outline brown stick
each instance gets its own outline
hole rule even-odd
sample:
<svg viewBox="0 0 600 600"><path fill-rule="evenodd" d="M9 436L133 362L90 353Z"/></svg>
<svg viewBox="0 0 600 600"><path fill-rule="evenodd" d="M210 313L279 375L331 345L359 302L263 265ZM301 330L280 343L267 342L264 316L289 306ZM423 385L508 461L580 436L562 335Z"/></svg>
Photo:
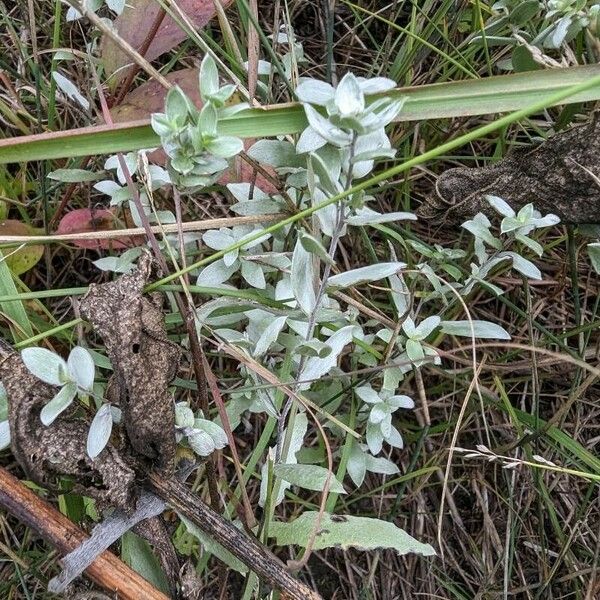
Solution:
<svg viewBox="0 0 600 600"><path fill-rule="evenodd" d="M230 522L214 511L183 484L174 480L165 480L153 472L148 479L149 487L174 509L192 522L221 545L263 579L277 589L285 593L286 600L322 600L320 595L292 576L280 560L255 539L241 531Z"/></svg>
<svg viewBox="0 0 600 600"><path fill-rule="evenodd" d="M39 497L3 468L0 467L0 507L13 515L37 533L64 555L78 547L88 536L85 532L45 501ZM92 580L107 591L114 593L119 600L168 600L167 596L158 590L110 552L105 551L84 571Z"/></svg>

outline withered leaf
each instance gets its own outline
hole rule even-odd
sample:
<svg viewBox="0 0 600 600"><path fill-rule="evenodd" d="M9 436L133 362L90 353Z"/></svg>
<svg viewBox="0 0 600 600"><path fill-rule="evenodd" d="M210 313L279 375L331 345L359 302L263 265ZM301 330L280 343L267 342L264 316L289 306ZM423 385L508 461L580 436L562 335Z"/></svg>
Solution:
<svg viewBox="0 0 600 600"><path fill-rule="evenodd" d="M558 133L538 146L514 152L494 165L480 168L456 168L445 171L437 180L435 192L419 207L417 214L422 218L454 223L470 218L480 211L490 216L495 214L485 197L489 195L499 196L508 202L515 211L530 203L543 214L551 213L559 216L562 222L569 224L600 223L600 123L600 116L596 114L589 123Z"/></svg>
<svg viewBox="0 0 600 600"><path fill-rule="evenodd" d="M176 445L175 432L174 402L168 391L168 386L177 373L180 356L180 348L167 339L162 308L162 294L156 293L144 298L143 290L152 272L153 262L149 254L145 252L140 258L136 269L112 282L92 286L80 302L80 315L92 324L93 328L102 338L113 367L113 373L107 393L112 401L120 406L128 439L135 455L146 459L165 476L171 476L174 470Z"/></svg>
<svg viewBox="0 0 600 600"><path fill-rule="evenodd" d="M40 419L41 408L57 393L57 388L43 382L30 373L17 353L0 344L0 377L6 389L8 401L8 415L11 432L11 442L13 454L31 480L48 489L57 490L57 477L68 476L74 478L74 492L94 498L102 505L114 505L129 509L133 503L135 472L112 445L108 445L97 459L91 459L86 452L88 425L82 419L72 419L61 414L50 426L44 426Z"/></svg>

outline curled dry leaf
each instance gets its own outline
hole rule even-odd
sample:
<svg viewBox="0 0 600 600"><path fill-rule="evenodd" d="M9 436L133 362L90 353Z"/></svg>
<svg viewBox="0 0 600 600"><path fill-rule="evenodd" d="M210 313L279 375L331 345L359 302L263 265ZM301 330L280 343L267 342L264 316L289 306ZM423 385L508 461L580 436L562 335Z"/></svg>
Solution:
<svg viewBox="0 0 600 600"><path fill-rule="evenodd" d="M57 229L57 233L62 234L95 232L115 230L120 228L117 218L112 210L104 209L97 209L81 208L67 212L62 218ZM128 248L135 245L135 241L129 238L113 238L111 239L90 239L74 240L73 244L80 248L97 250L102 249L111 249L115 250Z"/></svg>
<svg viewBox="0 0 600 600"><path fill-rule="evenodd" d="M102 504L130 508L133 502L135 473L116 448L109 444L103 453L94 460L89 457L86 450L87 425L82 419L71 419L64 413L57 417L50 426L43 425L40 419L40 411L56 394L57 388L37 379L26 367L19 355L2 342L0 346L0 377L5 387L8 401L8 419L10 424L12 452L29 478L44 488L58 490L58 479L68 475L74 480L74 492L92 497Z"/></svg>
<svg viewBox="0 0 600 600"><path fill-rule="evenodd" d="M137 458L144 460L168 476L172 475L174 470L176 444L175 437L175 412L173 399L168 390L169 384L176 375L181 351L179 347L167 339L162 308L162 294L156 292L148 297L143 295L143 290L148 281L154 266L150 254L144 253L140 258L136 269L112 282L99 285L92 284L80 303L80 315L92 324L95 331L101 336L113 367L113 375L109 382L106 395L109 402L121 408L128 440Z"/></svg>
<svg viewBox="0 0 600 600"><path fill-rule="evenodd" d="M161 8L159 3L154 0L128 0L125 9L114 21L114 26L118 35L136 49L141 47ZM167 14L164 18L144 56L150 62L172 49L188 37L187 33ZM124 66L131 64L131 58L126 54L110 38L104 38L102 44L102 61L107 75L114 75L109 79L113 88L123 79L127 71ZM204 27L215 15L214 0L178 0L177 4L180 9L189 19L196 29ZM221 4L226 8L232 0L221 0Z"/></svg>
<svg viewBox="0 0 600 600"><path fill-rule="evenodd" d="M16 275L20 275L31 269L41 259L44 250L42 245L28 245L18 249L12 248L7 248L2 251L9 269ZM26 224L16 220L5 220L0 223L0 236L10 236L14 235L23 236L32 236L37 235L37 231Z"/></svg>
<svg viewBox="0 0 600 600"><path fill-rule="evenodd" d="M497 214L486 199L488 195L500 196L516 212L531 202L543 214L550 213L558 215L564 224L600 224L600 187L597 182L600 169L600 113L596 112L590 122L557 133L541 144L516 150L492 165L475 168L459 167L447 170L438 177L434 191L417 210L417 216L437 222L460 222L473 216L479 212L492 216Z"/></svg>

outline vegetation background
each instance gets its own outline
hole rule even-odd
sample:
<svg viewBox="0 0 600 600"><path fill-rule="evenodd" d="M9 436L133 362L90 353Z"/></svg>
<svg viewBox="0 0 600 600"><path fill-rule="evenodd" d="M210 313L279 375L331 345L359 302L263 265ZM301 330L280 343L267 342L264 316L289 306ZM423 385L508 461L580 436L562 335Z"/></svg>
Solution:
<svg viewBox="0 0 600 600"><path fill-rule="evenodd" d="M506 293L498 299L481 290L468 298L471 317L501 324L520 347L486 343L477 348L480 395L472 394L473 372L468 344L461 353L440 345L443 367L429 366L406 383L407 390L428 402L398 416L406 447L385 452L401 471L392 477L369 473L359 491L337 499L336 511L391 520L419 540L436 546L438 557L400 556L391 551L324 550L313 554L303 576L327 598L365 600L429 598L490 600L504 598L593 600L600 597L600 497L598 493L600 388L595 378L568 360L571 356L598 365L599 283L586 252L590 232L559 225L543 235L544 258L536 261L544 279L529 283L513 271L493 277ZM272 44L275 31L292 31L298 46L292 56L301 74L335 83L348 71L364 77L383 75L406 87L461 80L467 82L516 71L535 73L599 62L594 2L487 2L483 0L313 1L277 0L256 3L237 0L221 15L151 60L162 75L197 67L207 45L248 85L243 63L290 51L285 42ZM101 33L88 19L66 21L68 6L58 0L0 2L0 133L6 138L38 133L66 131L103 122L93 74L107 67L99 49ZM102 169L105 156L50 159L0 165L0 216L23 225L1 225L3 234L54 233L68 211L85 208L90 230L112 227L111 217L88 209L108 206L108 199L88 182L69 184L48 179L47 174L60 168ZM404 172L376 189L378 212L414 211L433 190L436 177L448 168L484 166L573 123L583 122L594 109L594 102L579 102L542 110ZM111 255L111 249L52 242L21 258L35 265L23 271L17 287L32 333L57 328L51 346L63 353L74 343L73 332L59 328L74 317L72 297L90 284L109 280L113 275L98 270L91 261ZM0 597L7 600L47 598L46 583L58 570L58 556L11 516L0 512ZM423 105L421 117L391 125L390 133L397 163L425 153L496 118L476 109L483 96L466 88L460 99L448 97L460 107L452 118L439 118L439 107ZM369 232L356 230L341 243L340 255L347 269L385 258L389 242L416 238L429 244L469 250L471 242L465 230L447 223L418 221ZM134 89L149 79L141 70L125 84L103 79L105 95L114 106L115 121L134 120L162 110L164 98L150 87L136 97ZM188 200L182 208L184 221L230 216L230 198L216 189ZM221 579L217 561L201 554L191 538L177 531L178 548L194 554L206 584L205 597L218 597ZM240 384L236 364L208 345L209 361L225 394ZM262 102L275 105L291 100L290 89L296 82L277 75L263 78ZM264 426L263 415L235 433L243 464L251 457ZM319 504L318 494L288 494L279 517L289 519ZM526 95L527 79L512 89L488 88L513 110L537 99ZM86 505L67 493L60 498L58 507L76 521L85 521ZM153 22L146 19L126 26L119 34L139 47L137 35ZM68 85L51 75L58 70L90 104L89 109L67 94ZM386 295L367 289L368 302L386 314ZM484 446L478 458L448 452L452 445L472 449ZM241 597L242 578L233 572L228 579L234 597ZM0 455L1 464L18 475L20 470L7 450ZM261 481L251 478L246 489L255 507ZM0 300L5 318L11 288L4 280ZM415 265L420 255L406 243L404 261ZM116 18L109 1L96 11L102 18ZM551 349L566 359L541 355L527 348ZM166 319L176 334L179 315L173 312ZM124 543L124 556L129 562L138 550ZM535 457L541 457L556 467L538 469ZM0 324L4 338L11 338L6 318ZM183 77L178 83L188 91L196 85ZM233 479L234 469L226 460L223 471ZM171 198L165 198L163 208L176 211ZM198 479L197 490L203 494L205 483ZM563 472L570 467L584 477Z"/></svg>

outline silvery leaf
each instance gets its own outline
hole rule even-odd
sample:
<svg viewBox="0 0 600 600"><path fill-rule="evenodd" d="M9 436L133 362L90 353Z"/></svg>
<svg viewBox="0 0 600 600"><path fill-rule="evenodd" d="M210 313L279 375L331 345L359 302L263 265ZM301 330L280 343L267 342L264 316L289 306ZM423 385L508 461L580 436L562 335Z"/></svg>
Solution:
<svg viewBox="0 0 600 600"><path fill-rule="evenodd" d="M82 389L88 392L92 390L95 376L95 365L92 357L88 350L80 346L76 346L70 352L67 363L68 371L70 378Z"/></svg>
<svg viewBox="0 0 600 600"><path fill-rule="evenodd" d="M64 410L70 406L77 393L77 385L74 383L66 383L60 390L41 410L40 417L43 424L47 426L51 424Z"/></svg>
<svg viewBox="0 0 600 600"><path fill-rule="evenodd" d="M8 420L4 421L0 421L0 451L5 449L10 446L11 441L10 426Z"/></svg>
<svg viewBox="0 0 600 600"><path fill-rule="evenodd" d="M112 431L113 421L111 406L110 404L104 404L97 412L92 422L88 433L87 444L87 453L92 458L97 457L107 445Z"/></svg>
<svg viewBox="0 0 600 600"><path fill-rule="evenodd" d="M57 386L63 384L67 375L67 363L58 355L44 348L36 347L32 347L21 350L21 357L28 370L39 379L49 384Z"/></svg>

